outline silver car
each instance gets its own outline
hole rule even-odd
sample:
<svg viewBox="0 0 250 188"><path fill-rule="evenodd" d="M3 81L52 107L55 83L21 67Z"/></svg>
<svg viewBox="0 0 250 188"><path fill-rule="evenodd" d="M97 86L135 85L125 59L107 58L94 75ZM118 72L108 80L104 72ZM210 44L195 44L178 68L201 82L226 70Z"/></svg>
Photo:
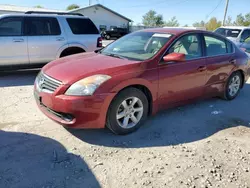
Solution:
<svg viewBox="0 0 250 188"><path fill-rule="evenodd" d="M8 68L36 67L40 67L49 62L58 58L78 53L93 51L100 48L102 45L102 40L98 30L92 21L88 18L79 14L53 13L26 12L26 14L0 15L0 70L5 70Z"/></svg>
<svg viewBox="0 0 250 188"><path fill-rule="evenodd" d="M224 26L215 30L214 32L224 36L228 38L228 39L232 41L239 47L245 50L245 51L250 53L250 27L236 26Z"/></svg>

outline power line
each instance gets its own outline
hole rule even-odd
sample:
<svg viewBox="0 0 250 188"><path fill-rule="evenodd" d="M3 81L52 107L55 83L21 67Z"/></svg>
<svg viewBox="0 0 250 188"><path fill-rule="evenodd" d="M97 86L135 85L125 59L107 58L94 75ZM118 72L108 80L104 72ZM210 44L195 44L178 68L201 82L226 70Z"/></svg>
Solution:
<svg viewBox="0 0 250 188"><path fill-rule="evenodd" d="M207 13L206 19L217 9L222 2L224 0L220 0L214 9L208 14Z"/></svg>

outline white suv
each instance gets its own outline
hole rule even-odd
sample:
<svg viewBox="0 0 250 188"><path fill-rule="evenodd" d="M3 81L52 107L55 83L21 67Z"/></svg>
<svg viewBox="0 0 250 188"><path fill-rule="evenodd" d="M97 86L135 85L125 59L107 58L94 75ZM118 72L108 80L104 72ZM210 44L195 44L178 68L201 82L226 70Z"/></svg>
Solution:
<svg viewBox="0 0 250 188"><path fill-rule="evenodd" d="M22 14L4 15L0 16L0 70L6 70L7 68L11 68L36 67L40 67L49 62L58 58L78 53L93 51L102 47L102 40L99 31L90 19L80 14L57 13L41 12L29 12Z"/></svg>

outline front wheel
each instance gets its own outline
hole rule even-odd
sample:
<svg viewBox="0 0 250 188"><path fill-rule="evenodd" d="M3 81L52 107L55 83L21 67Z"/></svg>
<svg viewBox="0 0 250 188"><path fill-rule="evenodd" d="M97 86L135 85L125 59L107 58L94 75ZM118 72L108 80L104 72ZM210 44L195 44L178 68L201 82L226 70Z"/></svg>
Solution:
<svg viewBox="0 0 250 188"><path fill-rule="evenodd" d="M225 88L224 99L229 100L234 100L232 99L236 98L240 91L243 81L242 76L240 72L234 72L229 78Z"/></svg>
<svg viewBox="0 0 250 188"><path fill-rule="evenodd" d="M110 106L109 111L107 117L107 122L106 124L109 129L116 134L123 135L131 133L137 130L143 123L146 119L148 114L148 102L147 98L144 93L140 90L135 88L129 88L120 92L117 97L113 100Z"/></svg>

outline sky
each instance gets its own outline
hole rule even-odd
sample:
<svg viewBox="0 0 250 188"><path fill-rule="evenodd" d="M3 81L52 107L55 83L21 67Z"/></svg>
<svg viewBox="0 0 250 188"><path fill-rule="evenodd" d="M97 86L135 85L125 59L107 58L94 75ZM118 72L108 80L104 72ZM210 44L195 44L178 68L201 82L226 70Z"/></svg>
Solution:
<svg viewBox="0 0 250 188"><path fill-rule="evenodd" d="M224 19L223 18L226 0L147 0L149 1L141 0L91 0L93 4L99 3L129 18L134 21L134 25L142 22L142 16L151 9L156 11L158 14L162 14L166 21L170 19L171 17L176 16L181 26L186 24L191 25L195 22L203 20L208 21L212 17L216 17L220 20ZM0 4L7 4L32 7L33 6L40 5L46 8L52 9L56 9L65 10L69 4L77 4L81 6L81 7L88 6L90 0L21 0L7 0L9 1L0 0ZM232 16L234 20L236 16L241 13L244 15L250 11L249 7L250 0L229 0L229 6L227 15Z"/></svg>

